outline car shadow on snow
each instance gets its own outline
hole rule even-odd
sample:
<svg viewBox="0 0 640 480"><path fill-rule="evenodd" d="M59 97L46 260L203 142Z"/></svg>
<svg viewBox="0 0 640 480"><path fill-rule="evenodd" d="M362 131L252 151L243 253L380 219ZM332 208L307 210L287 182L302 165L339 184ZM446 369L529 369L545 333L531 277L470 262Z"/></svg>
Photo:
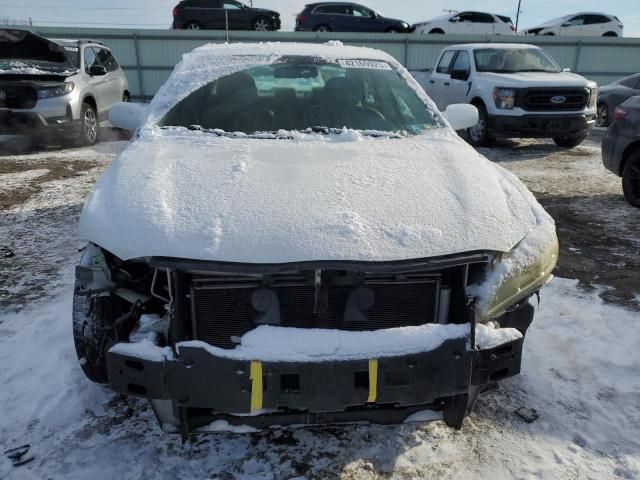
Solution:
<svg viewBox="0 0 640 480"><path fill-rule="evenodd" d="M4 156L52 152L73 148L82 148L75 145L73 141L52 135L45 137L15 136L0 136L0 157ZM132 136L130 132L112 128L101 128L98 139L94 147L98 146L102 142L129 140Z"/></svg>

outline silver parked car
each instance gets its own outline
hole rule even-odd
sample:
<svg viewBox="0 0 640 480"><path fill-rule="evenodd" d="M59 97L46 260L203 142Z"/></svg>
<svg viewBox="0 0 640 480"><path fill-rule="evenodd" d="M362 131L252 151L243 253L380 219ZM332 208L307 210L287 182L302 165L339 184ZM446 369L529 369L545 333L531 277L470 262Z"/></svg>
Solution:
<svg viewBox="0 0 640 480"><path fill-rule="evenodd" d="M0 29L0 134L26 135L45 138L62 135L82 145L91 145L97 140L100 123L106 121L110 107L116 103L129 100L128 82L123 71L107 46L99 42L90 40L50 40L25 30Z"/></svg>

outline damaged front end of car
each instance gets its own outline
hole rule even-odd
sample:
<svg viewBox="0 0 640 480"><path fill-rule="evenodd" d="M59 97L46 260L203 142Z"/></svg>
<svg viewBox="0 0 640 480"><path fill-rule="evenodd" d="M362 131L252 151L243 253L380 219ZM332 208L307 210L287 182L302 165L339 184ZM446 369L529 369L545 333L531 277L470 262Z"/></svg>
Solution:
<svg viewBox="0 0 640 480"><path fill-rule="evenodd" d="M109 385L114 392L148 398L164 431L188 434L225 428L365 422L386 424L399 423L421 410L438 410L447 424L459 429L481 390L487 385L519 373L524 336L535 312L528 300L549 278L557 257L556 235L537 264L503 267L508 260L495 252L476 252L417 260L382 262L321 261L278 264L244 264L151 257L124 262L93 244L88 245L77 268L74 301L74 333L79 360L88 378Z"/></svg>

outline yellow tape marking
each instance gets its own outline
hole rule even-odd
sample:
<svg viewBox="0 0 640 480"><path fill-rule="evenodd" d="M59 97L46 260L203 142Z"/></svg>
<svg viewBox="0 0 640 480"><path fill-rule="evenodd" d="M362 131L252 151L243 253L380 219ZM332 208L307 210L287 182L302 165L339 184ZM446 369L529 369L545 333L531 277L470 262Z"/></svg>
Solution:
<svg viewBox="0 0 640 480"><path fill-rule="evenodd" d="M370 359L369 362L369 391L368 402L371 403L376 402L377 396L377 389L378 367L378 359Z"/></svg>
<svg viewBox="0 0 640 480"><path fill-rule="evenodd" d="M252 361L250 365L251 394L251 412L253 413L262 409L263 397L263 385L262 364L258 361Z"/></svg>

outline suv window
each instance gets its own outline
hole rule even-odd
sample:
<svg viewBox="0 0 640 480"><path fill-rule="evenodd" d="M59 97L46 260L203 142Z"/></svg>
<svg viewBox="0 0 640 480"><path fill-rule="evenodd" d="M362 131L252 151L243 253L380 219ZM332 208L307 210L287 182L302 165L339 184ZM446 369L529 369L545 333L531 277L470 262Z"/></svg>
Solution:
<svg viewBox="0 0 640 480"><path fill-rule="evenodd" d="M494 17L492 15L484 13L476 12L471 12L472 14L472 22L481 23L494 23L495 21Z"/></svg>
<svg viewBox="0 0 640 480"><path fill-rule="evenodd" d="M92 48L88 47L84 49L84 64L85 72L89 72L91 67L95 65L99 65L100 63L97 58L95 51Z"/></svg>
<svg viewBox="0 0 640 480"><path fill-rule="evenodd" d="M455 61L451 70L464 71L470 72L470 59L469 55L467 51L460 51Z"/></svg>
<svg viewBox="0 0 640 480"><path fill-rule="evenodd" d="M450 22L472 22L473 20L473 12L464 12L455 16L450 19Z"/></svg>
<svg viewBox="0 0 640 480"><path fill-rule="evenodd" d="M438 65L435 72L446 74L450 73L450 69L451 63L456 52L455 50L449 50L444 52Z"/></svg>
<svg viewBox="0 0 640 480"><path fill-rule="evenodd" d="M94 47L98 61L106 68L107 72L111 72L116 71L119 67L117 62L109 50L105 49L99 49Z"/></svg>
<svg viewBox="0 0 640 480"><path fill-rule="evenodd" d="M363 17L372 17L373 15L373 11L365 7L359 6L353 6L353 14L354 16Z"/></svg>
<svg viewBox="0 0 640 480"><path fill-rule="evenodd" d="M313 13L330 14L337 14L350 15L352 14L351 7L347 5L324 5L316 8Z"/></svg>
<svg viewBox="0 0 640 480"><path fill-rule="evenodd" d="M223 9L228 10L235 10L242 9L242 4L238 2L230 0L225 0L227 1L223 1L222 6Z"/></svg>
<svg viewBox="0 0 640 480"><path fill-rule="evenodd" d="M572 26L579 26L584 25L586 19L586 15L578 15L565 22L563 25Z"/></svg>
<svg viewBox="0 0 640 480"><path fill-rule="evenodd" d="M585 25L586 24L598 24L607 23L611 20L605 16L601 15L586 15Z"/></svg>
<svg viewBox="0 0 640 480"><path fill-rule="evenodd" d="M221 8L221 0L189 0L184 3L185 8Z"/></svg>

